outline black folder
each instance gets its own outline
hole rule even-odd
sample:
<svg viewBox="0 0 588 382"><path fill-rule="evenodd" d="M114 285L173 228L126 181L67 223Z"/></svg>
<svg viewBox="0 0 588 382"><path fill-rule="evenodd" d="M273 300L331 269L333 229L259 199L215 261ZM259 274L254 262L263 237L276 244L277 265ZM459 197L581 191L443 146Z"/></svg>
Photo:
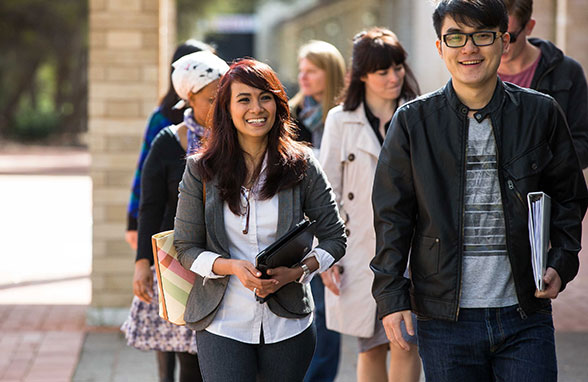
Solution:
<svg viewBox="0 0 588 382"><path fill-rule="evenodd" d="M274 268L281 266L291 267L299 263L312 248L313 238L314 236L310 229L315 222L304 219L269 246L256 255L256 268L260 270L263 274L262 278L269 278L265 272L267 269Z"/></svg>
<svg viewBox="0 0 588 382"><path fill-rule="evenodd" d="M262 278L266 279L270 278L265 271L269 269L281 266L291 267L302 261L306 255L311 250L314 236L311 228L315 222L304 219L269 246L256 255L256 268L262 272ZM263 299L257 296L257 300L261 303L265 302L271 295Z"/></svg>

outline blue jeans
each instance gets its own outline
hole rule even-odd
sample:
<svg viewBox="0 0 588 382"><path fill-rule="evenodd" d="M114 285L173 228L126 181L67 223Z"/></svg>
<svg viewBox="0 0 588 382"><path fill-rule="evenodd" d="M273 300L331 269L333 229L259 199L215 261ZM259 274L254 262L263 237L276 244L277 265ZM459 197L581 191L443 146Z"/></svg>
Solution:
<svg viewBox="0 0 588 382"><path fill-rule="evenodd" d="M335 379L338 368L340 353L340 333L326 329L325 314L324 289L324 285L319 275L316 275L311 282L311 287L315 304L314 317L314 325L316 326L317 338L317 342L315 352L303 382L331 382Z"/></svg>
<svg viewBox="0 0 588 382"><path fill-rule="evenodd" d="M419 352L423 362L423 367L427 381L444 382L474 381L479 382L496 381L537 382L557 382L557 365L555 351L554 329L550 307L522 318L515 306L500 308L461 309L457 322L430 319L419 319L417 333Z"/></svg>
<svg viewBox="0 0 588 382"><path fill-rule="evenodd" d="M275 381L296 382L302 381L312 356L316 339L315 329L312 325L307 329L294 337L272 344L249 344L213 334L204 330L196 332L196 336L201 372L204 382L271 382Z"/></svg>

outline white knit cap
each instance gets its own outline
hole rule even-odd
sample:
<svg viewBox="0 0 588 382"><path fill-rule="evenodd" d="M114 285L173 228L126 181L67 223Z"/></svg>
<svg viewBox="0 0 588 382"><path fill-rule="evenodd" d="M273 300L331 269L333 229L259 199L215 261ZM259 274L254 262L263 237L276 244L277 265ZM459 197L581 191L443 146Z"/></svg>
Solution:
<svg viewBox="0 0 588 382"><path fill-rule="evenodd" d="M174 69L172 73L172 83L176 92L181 99L173 108L184 108L191 92L196 93L210 83L220 78L229 68L226 62L214 54L208 51L200 51L183 56L171 64Z"/></svg>

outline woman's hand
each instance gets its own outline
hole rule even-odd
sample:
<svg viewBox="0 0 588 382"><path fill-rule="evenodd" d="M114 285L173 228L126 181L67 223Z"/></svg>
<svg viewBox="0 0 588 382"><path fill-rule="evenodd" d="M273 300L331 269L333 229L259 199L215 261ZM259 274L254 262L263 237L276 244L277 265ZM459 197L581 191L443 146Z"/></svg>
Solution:
<svg viewBox="0 0 588 382"><path fill-rule="evenodd" d="M137 230L130 230L125 232L125 240L133 250L137 250L138 246L138 234Z"/></svg>
<svg viewBox="0 0 588 382"><path fill-rule="evenodd" d="M277 280L269 279L261 279L262 274L253 264L246 260L226 259L218 257L215 261L212 269L215 274L220 275L234 275L239 279L243 286L252 291L261 297L267 296L273 288L278 282Z"/></svg>
<svg viewBox="0 0 588 382"><path fill-rule="evenodd" d="M340 292L341 278L341 267L335 264L330 268L321 274L321 278L325 287L329 289L335 295L339 296Z"/></svg>
<svg viewBox="0 0 588 382"><path fill-rule="evenodd" d="M133 279L133 289L134 295L138 297L142 301L149 304L152 300L153 296L153 275L150 266L149 260L145 259L139 259L135 264L135 269Z"/></svg>
<svg viewBox="0 0 588 382"><path fill-rule="evenodd" d="M275 292L285 285L291 282L298 280L302 274L301 269L285 267L281 266L276 268L268 269L266 273L271 277L271 280L275 280L277 282L269 287L270 288L259 291L257 291L257 295L263 298L270 294Z"/></svg>
<svg viewBox="0 0 588 382"><path fill-rule="evenodd" d="M303 274L302 266L290 267L281 267L271 268L267 270L267 274L271 277L271 280L275 280L277 283L268 290L263 290L257 293L257 295L263 298L269 294L275 292L287 284L300 279ZM307 266L310 273L315 272L319 267L319 263L315 256L311 256L302 262Z"/></svg>

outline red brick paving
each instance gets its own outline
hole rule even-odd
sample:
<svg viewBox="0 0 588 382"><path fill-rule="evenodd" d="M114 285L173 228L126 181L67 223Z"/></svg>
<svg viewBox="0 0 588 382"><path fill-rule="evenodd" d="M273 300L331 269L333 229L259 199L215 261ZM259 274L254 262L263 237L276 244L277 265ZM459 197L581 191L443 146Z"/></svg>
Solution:
<svg viewBox="0 0 588 382"><path fill-rule="evenodd" d="M47 382L53 381L57 382L70 381L75 370L85 334L86 328L84 324L85 318L86 306L74 305L0 305L0 354L4 355L0 359L0 381Z"/></svg>

